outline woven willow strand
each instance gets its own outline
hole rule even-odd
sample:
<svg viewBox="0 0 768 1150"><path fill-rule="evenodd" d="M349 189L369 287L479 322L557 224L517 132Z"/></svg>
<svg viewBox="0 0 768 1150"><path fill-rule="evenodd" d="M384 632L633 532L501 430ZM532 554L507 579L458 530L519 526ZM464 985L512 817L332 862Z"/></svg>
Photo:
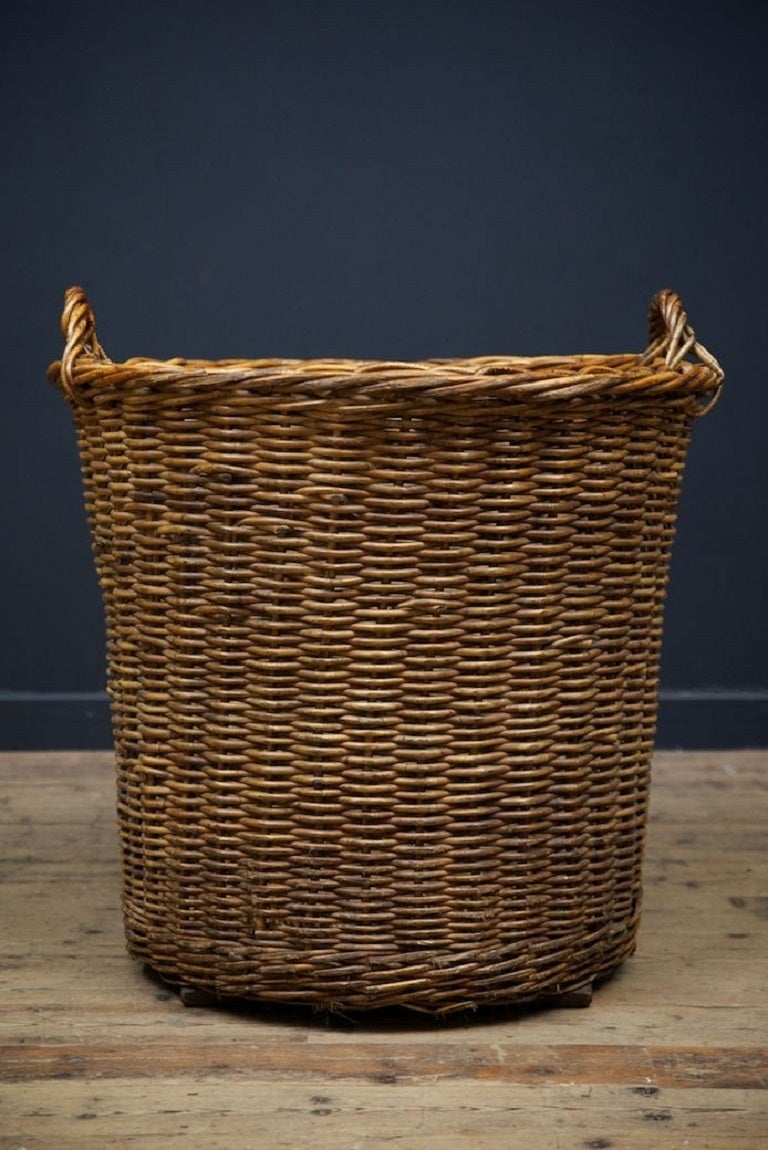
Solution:
<svg viewBox="0 0 768 1150"><path fill-rule="evenodd" d="M353 1008L400 1004L437 1012L483 1003L524 1001L571 989L611 971L634 946L640 908L642 855L655 718L661 617L678 492L692 420L718 397L723 371L696 339L676 294L662 291L651 306L649 347L644 354L377 363L347 360L109 361L100 345L86 296L75 287L67 293L63 318L66 351L50 373L72 405L78 431L87 503L107 618L109 678L117 759L124 912L129 950L169 978L221 994Z"/></svg>

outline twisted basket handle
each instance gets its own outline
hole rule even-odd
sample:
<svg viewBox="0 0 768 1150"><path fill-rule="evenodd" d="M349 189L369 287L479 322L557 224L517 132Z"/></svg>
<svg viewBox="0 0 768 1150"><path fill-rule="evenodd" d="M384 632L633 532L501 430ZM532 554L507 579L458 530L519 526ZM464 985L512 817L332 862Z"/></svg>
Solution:
<svg viewBox="0 0 768 1150"><path fill-rule="evenodd" d="M66 343L58 369L58 378L65 394L70 401L74 399L75 393L73 374L76 361L83 355L89 355L105 363L110 361L100 344L95 332L95 319L84 289L78 286L71 286L65 293L64 305L61 321L61 331Z"/></svg>
<svg viewBox="0 0 768 1150"><path fill-rule="evenodd" d="M642 358L643 363L663 355L666 366L673 369L682 363L687 355L694 356L715 373L717 381L715 391L700 413L705 414L716 404L721 392L724 373L718 361L697 339L678 294L670 289L662 289L653 298L649 312L649 345Z"/></svg>

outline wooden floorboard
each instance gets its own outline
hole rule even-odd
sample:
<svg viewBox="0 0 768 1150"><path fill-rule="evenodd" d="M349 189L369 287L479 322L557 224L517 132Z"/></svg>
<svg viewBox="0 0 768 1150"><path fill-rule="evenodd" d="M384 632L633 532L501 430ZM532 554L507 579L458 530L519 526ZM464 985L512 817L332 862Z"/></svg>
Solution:
<svg viewBox="0 0 768 1150"><path fill-rule="evenodd" d="M768 751L657 754L646 863L644 914L637 953L596 993L590 1009L490 1010L439 1021L394 1011L336 1019L289 1007L258 1005L186 1009L171 990L127 958L123 945L111 756L99 753L0 754L0 1150L94 1150L106 1147L296 1150L499 1150L520 1145L525 1150L756 1150L768 1144Z"/></svg>

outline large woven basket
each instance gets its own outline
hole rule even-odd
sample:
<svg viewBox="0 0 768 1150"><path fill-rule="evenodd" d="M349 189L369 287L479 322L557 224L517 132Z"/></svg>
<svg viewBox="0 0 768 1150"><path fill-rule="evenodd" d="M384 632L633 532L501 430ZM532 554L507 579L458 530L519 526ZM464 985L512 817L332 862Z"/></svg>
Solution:
<svg viewBox="0 0 768 1150"><path fill-rule="evenodd" d="M63 359L49 370L72 406L79 436L88 511L107 616L109 680L117 761L126 930L130 952L171 980L221 995L364 1009L395 1003L438 1012L479 1004L533 1000L569 991L608 973L633 949L637 929L663 603L680 480L693 419L716 400L723 376L716 360L697 342L675 293L663 290L651 304L649 348L638 354L386 362L340 360L110 361L101 349L84 291L72 287L65 297Z"/></svg>

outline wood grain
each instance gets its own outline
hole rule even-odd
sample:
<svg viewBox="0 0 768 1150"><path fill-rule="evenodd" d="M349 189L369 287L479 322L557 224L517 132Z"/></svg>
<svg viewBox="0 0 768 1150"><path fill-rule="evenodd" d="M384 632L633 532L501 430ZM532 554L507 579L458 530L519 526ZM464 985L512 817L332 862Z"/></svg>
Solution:
<svg viewBox="0 0 768 1150"><path fill-rule="evenodd" d="M768 1077L768 1048L665 1048L641 1046L517 1045L501 1041L490 1045L469 1041L426 1044L409 1041L402 1050L392 1051L385 1045L358 1041L318 1045L306 1044L299 1048L281 1041L252 1046L212 1043L199 1047L157 1042L149 1046L135 1046L51 1044L0 1047L0 1061L6 1081L22 1081L82 1076L102 1079L152 1077L157 1074L198 1075L202 1065L210 1076L249 1074L266 1081L289 1074L298 1077L323 1077L330 1081L352 1079L386 1083L452 1080L505 1082L528 1085L572 1082L627 1085L648 1080L659 1086L689 1089L709 1088L738 1089L764 1088Z"/></svg>
<svg viewBox="0 0 768 1150"><path fill-rule="evenodd" d="M17 754L0 756L0 989L0 1150L94 1150L109 1146L147 1149L176 1146L234 1150L311 1147L326 1150L499 1150L523 1140L527 1150L758 1150L768 1129L768 1017L765 955L768 951L768 889L766 882L768 751L657 755L645 871L645 902L638 951L596 994L589 1010L491 1010L439 1022L400 1010L335 1018L305 1010L249 1004L186 1010L169 988L126 957L120 911L112 759L104 754Z"/></svg>

